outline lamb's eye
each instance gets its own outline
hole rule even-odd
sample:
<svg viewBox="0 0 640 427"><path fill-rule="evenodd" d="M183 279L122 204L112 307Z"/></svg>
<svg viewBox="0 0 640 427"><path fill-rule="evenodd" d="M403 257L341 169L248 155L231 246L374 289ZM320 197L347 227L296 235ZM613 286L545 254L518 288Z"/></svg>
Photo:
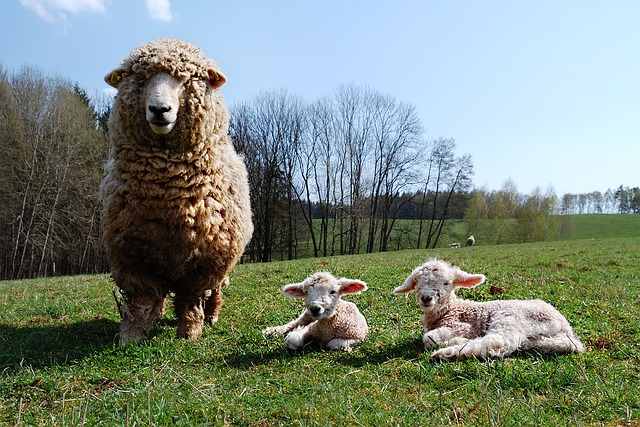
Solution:
<svg viewBox="0 0 640 427"><path fill-rule="evenodd" d="M333 290L329 292L331 293L329 294L333 295L337 292L334 290Z"/></svg>

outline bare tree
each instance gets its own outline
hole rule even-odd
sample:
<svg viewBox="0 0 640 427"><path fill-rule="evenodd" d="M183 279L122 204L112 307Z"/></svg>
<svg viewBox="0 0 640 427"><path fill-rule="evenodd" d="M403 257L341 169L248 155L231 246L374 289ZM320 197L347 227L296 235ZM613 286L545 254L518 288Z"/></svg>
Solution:
<svg viewBox="0 0 640 427"><path fill-rule="evenodd" d="M93 252L97 260L102 259L102 249L97 238L97 193L106 143L104 131L96 125L96 114L85 93L75 86L59 78L48 77L36 68L24 67L19 73L2 73L2 121L0 127L0 167L4 176L12 177L2 183L2 197L5 207L0 214L8 229L2 244L3 258L7 260L2 276L19 278L77 272L81 268L91 269L86 263L88 252ZM6 255L10 244L11 256Z"/></svg>
<svg viewBox="0 0 640 427"><path fill-rule="evenodd" d="M430 202L430 215L427 227L425 248L435 248L441 236L453 197L455 192L465 192L471 187L471 178L473 174L473 165L470 155L455 157L455 140L440 138L434 142L428 162L427 177L424 186L425 197L422 203ZM418 241L421 239L423 219L421 217ZM421 211L425 210L423 205Z"/></svg>
<svg viewBox="0 0 640 427"><path fill-rule="evenodd" d="M302 101L283 90L270 92L265 92L256 96L252 103L245 103L233 108L230 130L238 150L245 155L250 182L254 220L254 237L249 247L253 259L263 262L270 261L278 248L290 258L294 257L295 233L295 205L293 187L297 164L296 157L305 123Z"/></svg>

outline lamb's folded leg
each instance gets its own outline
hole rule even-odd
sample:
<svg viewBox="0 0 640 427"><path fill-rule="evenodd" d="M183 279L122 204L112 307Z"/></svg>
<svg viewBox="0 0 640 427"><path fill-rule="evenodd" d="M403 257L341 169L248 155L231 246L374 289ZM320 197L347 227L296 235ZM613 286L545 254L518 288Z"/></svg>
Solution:
<svg viewBox="0 0 640 427"><path fill-rule="evenodd" d="M330 341L326 345L328 349L335 350L341 349L347 352L352 352L352 347L357 345L361 343L361 340L353 339L335 338Z"/></svg>
<svg viewBox="0 0 640 427"><path fill-rule="evenodd" d="M306 309L298 318L297 318L288 323L283 325L265 328L262 332L264 335L271 334L285 335L295 329L301 327L308 325L314 321Z"/></svg>
<svg viewBox="0 0 640 427"><path fill-rule="evenodd" d="M518 350L518 342L514 339L507 339L504 335L493 333L478 338L472 339L462 343L445 347L436 351L432 354L432 358L440 360L445 360L449 361L456 360L462 360L468 357L505 357Z"/></svg>

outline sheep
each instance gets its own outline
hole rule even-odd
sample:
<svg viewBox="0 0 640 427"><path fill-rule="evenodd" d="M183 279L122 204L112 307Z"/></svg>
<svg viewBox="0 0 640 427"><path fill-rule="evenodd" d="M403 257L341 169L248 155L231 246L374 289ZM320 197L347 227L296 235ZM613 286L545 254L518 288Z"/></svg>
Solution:
<svg viewBox="0 0 640 427"><path fill-rule="evenodd" d="M100 191L103 206L101 225L112 276L122 295L123 303L117 300L121 317L120 344L142 341L163 313L167 296L173 293L178 337L196 339L201 336L203 324L217 322L222 301L222 288L228 284L228 275L241 256L253 232L247 175L243 159L236 153L228 135L229 113L218 91L227 78L198 48L180 40L170 39L151 42L132 51L115 70L106 75L105 81L118 90L109 120L110 150Z"/></svg>
<svg viewBox="0 0 640 427"><path fill-rule="evenodd" d="M293 298L304 298L306 308L298 318L284 325L264 329L262 334L277 334L285 336L285 343L290 350L297 350L309 344L314 344L334 350L339 349L350 352L353 346L360 344L365 338L368 333L368 326L365 318L354 303L341 300L342 295L361 293L367 289L366 283L358 280L343 278L338 279L328 272L318 272L306 278L303 282L286 285L281 289L285 296Z"/></svg>
<svg viewBox="0 0 640 427"><path fill-rule="evenodd" d="M468 247L469 246L474 246L476 242L475 237L472 235L470 235L467 239L466 243Z"/></svg>
<svg viewBox="0 0 640 427"><path fill-rule="evenodd" d="M448 361L464 359L471 356L505 358L516 351L534 349L544 353L578 353L584 351L584 345L574 333L568 321L551 305L541 300L499 300L483 302L475 302L457 298L454 291L458 287L472 288L484 282L486 277L481 274L469 274L443 260L432 259L414 269L402 285L395 289L393 293L402 294L415 291L418 304L424 312L423 323L426 329L422 339L426 349L444 346L432 353L432 359Z"/></svg>
<svg viewBox="0 0 640 427"><path fill-rule="evenodd" d="M454 242L455 243L451 243L447 246L450 248L456 249L460 248L460 243Z"/></svg>

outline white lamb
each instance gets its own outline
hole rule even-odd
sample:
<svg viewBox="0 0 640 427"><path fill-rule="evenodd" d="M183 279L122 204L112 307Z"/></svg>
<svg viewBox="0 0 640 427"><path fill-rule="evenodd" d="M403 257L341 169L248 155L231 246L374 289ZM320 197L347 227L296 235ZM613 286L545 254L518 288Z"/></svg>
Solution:
<svg viewBox="0 0 640 427"><path fill-rule="evenodd" d="M584 351L584 345L574 333L568 321L551 305L541 300L502 300L483 302L470 301L457 298L454 292L457 287L472 288L484 282L486 277L481 274L469 274L441 260L432 259L415 269L402 285L395 289L394 293L400 294L416 291L417 301L424 313L423 323L427 330L423 337L424 346L428 349L444 346L433 353L432 358L440 360L461 360L471 356L480 357L505 357L519 350L529 350L533 349L546 353L558 352L563 353Z"/></svg>
<svg viewBox="0 0 640 427"><path fill-rule="evenodd" d="M284 325L266 328L262 334L274 334L285 335L285 343L289 349L296 350L310 344L314 344L331 349L342 349L347 352L351 351L352 347L361 343L369 332L366 320L355 304L341 299L341 295L361 293L367 289L366 283L358 280L342 278L338 279L328 272L319 272L310 276L301 283L290 284L281 288L284 295L293 298L304 298L306 309L298 318Z"/></svg>

